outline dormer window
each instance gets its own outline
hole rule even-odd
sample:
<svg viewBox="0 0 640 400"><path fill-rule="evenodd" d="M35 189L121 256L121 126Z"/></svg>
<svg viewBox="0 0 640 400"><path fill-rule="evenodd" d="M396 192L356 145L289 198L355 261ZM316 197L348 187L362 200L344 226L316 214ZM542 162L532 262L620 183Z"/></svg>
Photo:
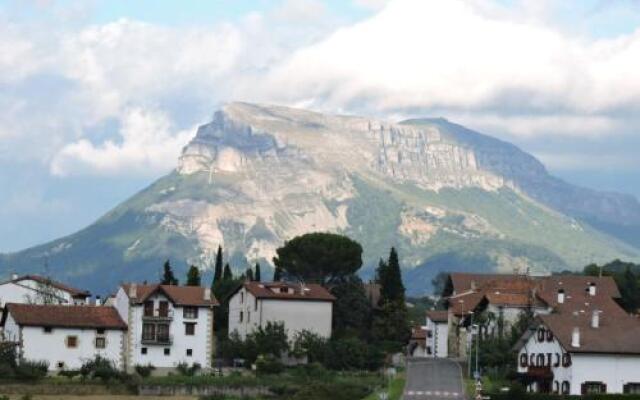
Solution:
<svg viewBox="0 0 640 400"><path fill-rule="evenodd" d="M282 287L279 289L280 293L282 293L287 294L288 292L288 288L286 287Z"/></svg>

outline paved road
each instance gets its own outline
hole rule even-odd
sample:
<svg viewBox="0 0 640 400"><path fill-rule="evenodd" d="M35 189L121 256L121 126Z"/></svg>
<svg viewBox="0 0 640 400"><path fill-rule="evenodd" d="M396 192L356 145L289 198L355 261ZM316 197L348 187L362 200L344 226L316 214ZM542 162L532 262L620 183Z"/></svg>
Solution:
<svg viewBox="0 0 640 400"><path fill-rule="evenodd" d="M446 359L413 358L408 360L407 373L407 381L405 387L403 398L405 400L453 400L455 399L464 400L465 396L460 366L456 362Z"/></svg>

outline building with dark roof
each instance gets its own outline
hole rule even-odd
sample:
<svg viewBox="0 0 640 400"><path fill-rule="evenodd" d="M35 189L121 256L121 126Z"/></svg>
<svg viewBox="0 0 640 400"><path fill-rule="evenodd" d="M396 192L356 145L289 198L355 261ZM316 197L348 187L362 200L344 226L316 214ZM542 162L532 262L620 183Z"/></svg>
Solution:
<svg viewBox="0 0 640 400"><path fill-rule="evenodd" d="M229 334L238 333L242 339L260 327L264 327L269 322L279 322L283 323L290 339L293 339L296 333L304 330L312 332L326 338L331 337L333 304L335 297L325 288L317 284L298 284L283 282L245 282L236 289L229 297Z"/></svg>

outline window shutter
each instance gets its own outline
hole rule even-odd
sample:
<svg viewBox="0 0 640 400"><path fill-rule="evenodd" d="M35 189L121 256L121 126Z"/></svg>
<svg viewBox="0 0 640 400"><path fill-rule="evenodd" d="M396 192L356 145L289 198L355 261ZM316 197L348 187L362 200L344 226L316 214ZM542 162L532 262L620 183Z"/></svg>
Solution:
<svg viewBox="0 0 640 400"><path fill-rule="evenodd" d="M586 384L582 383L584 384L581 384L581 393L582 395L586 395L587 389L587 388Z"/></svg>

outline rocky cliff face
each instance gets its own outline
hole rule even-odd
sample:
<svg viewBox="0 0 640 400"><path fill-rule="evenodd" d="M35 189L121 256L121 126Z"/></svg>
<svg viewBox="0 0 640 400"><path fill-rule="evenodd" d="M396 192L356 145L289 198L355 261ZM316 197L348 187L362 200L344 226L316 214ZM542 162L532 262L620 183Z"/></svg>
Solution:
<svg viewBox="0 0 640 400"><path fill-rule="evenodd" d="M224 247L234 266L240 270L259 259L266 264L286 239L314 230L346 233L364 245L365 275L393 244L399 249L412 292L428 291L430 279L439 270L523 270L545 271L580 267L591 262L622 258L638 259L640 250L594 228L589 222L595 219L616 226L623 223L640 226L640 207L634 198L574 187L549 175L542 164L514 146L441 119L412 120L397 124L377 119L327 115L296 109L233 102L215 114L213 121L200 127L191 143L184 148L175 172L162 178L79 233L42 246L0 258L0 276L3 271L33 268L33 260L49 257L49 264L62 276L91 288L127 278L151 279L165 258L173 258L179 271L191 263L207 268L219 244Z"/></svg>

